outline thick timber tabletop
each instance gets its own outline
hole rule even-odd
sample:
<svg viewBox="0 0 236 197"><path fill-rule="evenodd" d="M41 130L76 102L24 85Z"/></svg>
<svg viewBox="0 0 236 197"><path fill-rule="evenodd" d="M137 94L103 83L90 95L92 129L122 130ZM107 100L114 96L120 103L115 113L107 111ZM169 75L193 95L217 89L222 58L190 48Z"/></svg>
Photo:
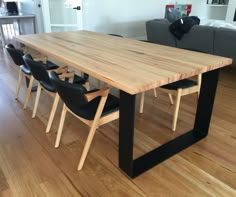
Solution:
<svg viewBox="0 0 236 197"><path fill-rule="evenodd" d="M73 32L45 33L43 34L25 35L15 36L16 40L48 56L56 59L90 75L113 86L130 94L135 94L176 81L213 70L231 64L232 59L207 54L190 51L161 45L148 43L140 41L117 37L88 31L75 31Z"/></svg>

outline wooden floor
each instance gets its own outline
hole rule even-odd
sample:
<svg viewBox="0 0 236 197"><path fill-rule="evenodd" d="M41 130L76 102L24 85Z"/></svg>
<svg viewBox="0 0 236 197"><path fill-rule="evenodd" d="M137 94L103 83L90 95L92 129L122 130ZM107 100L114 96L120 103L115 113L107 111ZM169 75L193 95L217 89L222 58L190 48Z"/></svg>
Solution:
<svg viewBox="0 0 236 197"><path fill-rule="evenodd" d="M177 155L132 180L122 173L118 167L118 120L103 126L98 129L83 169L80 173L76 170L79 158L87 135L88 127L71 115L67 116L61 145L57 150L53 147L59 120L61 105L60 106L52 130L49 134L45 134L46 124L53 101L47 94L42 93L37 115L35 119L31 118L35 92L31 98L29 106L25 111L22 106L26 89L24 84L20 94L19 100L15 100L15 90L17 79L17 72L16 67L8 57L6 52L0 51L0 196L9 197L17 197L46 196L54 197L85 196L181 196L236 196L236 68L224 68L221 74L208 137ZM169 103L167 95L158 91L158 98L153 98L153 91L146 93L144 112L141 116L137 112L136 120L135 143L135 158L159 145L181 134L192 127L196 105L197 95L190 95L183 98L181 102L178 124L175 134L171 130L173 107ZM117 94L117 90L112 90L113 94Z"/></svg>

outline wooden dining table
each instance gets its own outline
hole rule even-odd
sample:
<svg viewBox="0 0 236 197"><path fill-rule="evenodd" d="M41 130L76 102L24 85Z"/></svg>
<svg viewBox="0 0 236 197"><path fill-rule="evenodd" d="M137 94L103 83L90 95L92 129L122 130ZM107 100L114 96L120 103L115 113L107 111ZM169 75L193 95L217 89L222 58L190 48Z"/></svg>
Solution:
<svg viewBox="0 0 236 197"><path fill-rule="evenodd" d="M120 90L120 107L119 130L119 166L129 177L133 178L137 176L202 139L206 137L208 133L217 85L220 68L232 64L232 59L208 54L155 44L88 31L83 31L48 33L16 36L15 39L21 43L59 61L71 66L100 80ZM136 95L142 92L183 79L195 76L202 73L202 82L197 107L193 129L190 130L172 140L133 160L135 118L135 101Z"/></svg>

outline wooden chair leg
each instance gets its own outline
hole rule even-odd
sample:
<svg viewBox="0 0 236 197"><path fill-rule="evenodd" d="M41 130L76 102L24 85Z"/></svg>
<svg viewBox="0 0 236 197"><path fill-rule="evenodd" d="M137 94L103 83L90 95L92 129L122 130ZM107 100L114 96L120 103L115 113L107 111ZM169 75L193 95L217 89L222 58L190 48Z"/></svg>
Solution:
<svg viewBox="0 0 236 197"><path fill-rule="evenodd" d="M175 131L176 130L176 126L177 122L179 109L181 97L182 89L178 89L177 92L176 100L175 104L175 108L173 121L172 126L172 131Z"/></svg>
<svg viewBox="0 0 236 197"><path fill-rule="evenodd" d="M198 88L197 96L199 96L196 98L199 98L200 95L201 83Z"/></svg>
<svg viewBox="0 0 236 197"><path fill-rule="evenodd" d="M172 95L171 93L168 93L169 99L171 104L173 105L174 104L173 100Z"/></svg>
<svg viewBox="0 0 236 197"><path fill-rule="evenodd" d="M23 72L20 70L19 69L19 73L18 80L16 90L16 99L18 99L19 92L23 77Z"/></svg>
<svg viewBox="0 0 236 197"><path fill-rule="evenodd" d="M81 157L79 162L78 167L77 169L80 170L82 169L84 163L90 147L92 141L95 134L95 132L97 128L97 123L93 123L88 135Z"/></svg>
<svg viewBox="0 0 236 197"><path fill-rule="evenodd" d="M30 80L27 91L24 103L24 109L26 109L26 107L27 107L31 92L33 84L34 78L31 74Z"/></svg>
<svg viewBox="0 0 236 197"><path fill-rule="evenodd" d="M38 105L41 92L42 87L41 87L40 83L38 83L37 92L35 102L33 111L32 118L35 118L36 113Z"/></svg>
<svg viewBox="0 0 236 197"><path fill-rule="evenodd" d="M80 170L82 169L83 165L87 155L92 141L96 130L98 125L99 120L101 116L103 110L107 97L106 95L106 97L102 97L102 98L99 104L95 117L90 130L87 138L86 141L82 154L82 155L79 162L78 167L77 169Z"/></svg>
<svg viewBox="0 0 236 197"><path fill-rule="evenodd" d="M157 93L156 88L153 89L154 95L154 97L157 98Z"/></svg>
<svg viewBox="0 0 236 197"><path fill-rule="evenodd" d="M202 79L202 74L199 74L198 77L198 81L197 79L199 89L198 90L198 98L200 94L201 85Z"/></svg>
<svg viewBox="0 0 236 197"><path fill-rule="evenodd" d="M141 95L140 105L140 109L139 112L142 113L143 113L144 103L145 96L145 92L142 92Z"/></svg>
<svg viewBox="0 0 236 197"><path fill-rule="evenodd" d="M51 127L55 114L59 101L60 98L58 94L56 92L53 104L49 118L46 129L46 133L48 133L50 131Z"/></svg>
<svg viewBox="0 0 236 197"><path fill-rule="evenodd" d="M55 144L55 148L58 148L59 146L62 134L64 123L67 111L66 106L64 103L61 115L60 122L58 130Z"/></svg>

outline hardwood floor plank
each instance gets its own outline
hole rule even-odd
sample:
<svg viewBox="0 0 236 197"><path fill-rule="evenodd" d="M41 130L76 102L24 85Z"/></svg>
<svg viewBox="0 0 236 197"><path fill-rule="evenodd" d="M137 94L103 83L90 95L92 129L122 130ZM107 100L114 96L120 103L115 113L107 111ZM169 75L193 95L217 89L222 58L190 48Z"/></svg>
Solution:
<svg viewBox="0 0 236 197"><path fill-rule="evenodd" d="M3 197L13 197L13 196L12 192L8 189L9 190L5 190L1 192L0 191L0 196Z"/></svg>
<svg viewBox="0 0 236 197"><path fill-rule="evenodd" d="M8 184L5 176L1 168L0 169L0 192L2 192L9 189L9 185Z"/></svg>

